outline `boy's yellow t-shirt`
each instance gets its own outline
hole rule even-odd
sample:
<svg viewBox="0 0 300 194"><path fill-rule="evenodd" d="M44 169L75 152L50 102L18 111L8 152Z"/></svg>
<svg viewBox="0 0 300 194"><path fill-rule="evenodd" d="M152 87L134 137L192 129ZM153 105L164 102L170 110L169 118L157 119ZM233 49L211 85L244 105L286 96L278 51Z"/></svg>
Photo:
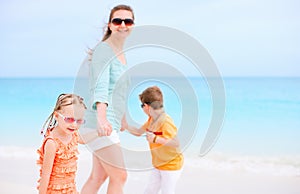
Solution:
<svg viewBox="0 0 300 194"><path fill-rule="evenodd" d="M166 144L150 143L149 143L151 151L152 159L152 163L154 167L160 170L178 170L182 168L183 162L183 156L180 150L180 148L171 147ZM177 128L174 123L171 117L164 113L160 117L158 121L152 123L156 123L151 125L153 119L150 116L147 121L142 127L145 131L162 132L162 135L157 135L158 137L162 137L167 139L171 139L177 136Z"/></svg>

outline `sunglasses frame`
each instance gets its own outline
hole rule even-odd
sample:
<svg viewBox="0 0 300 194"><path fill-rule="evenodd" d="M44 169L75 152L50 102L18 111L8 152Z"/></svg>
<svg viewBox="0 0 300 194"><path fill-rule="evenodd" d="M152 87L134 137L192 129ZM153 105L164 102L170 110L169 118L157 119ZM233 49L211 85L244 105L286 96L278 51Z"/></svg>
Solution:
<svg viewBox="0 0 300 194"><path fill-rule="evenodd" d="M122 18L113 18L111 21L112 24L118 26L122 25L123 21L124 22L125 26L128 26L126 27L134 25L134 20L130 18L120 19Z"/></svg>
<svg viewBox="0 0 300 194"><path fill-rule="evenodd" d="M145 104L150 105L152 103L150 102L145 102L141 104L141 108L144 108Z"/></svg>
<svg viewBox="0 0 300 194"><path fill-rule="evenodd" d="M66 117L60 113L58 111L57 113L58 115L63 118L63 120L67 123L71 124L75 122L80 125L85 123L85 120L83 119L76 119L72 117Z"/></svg>

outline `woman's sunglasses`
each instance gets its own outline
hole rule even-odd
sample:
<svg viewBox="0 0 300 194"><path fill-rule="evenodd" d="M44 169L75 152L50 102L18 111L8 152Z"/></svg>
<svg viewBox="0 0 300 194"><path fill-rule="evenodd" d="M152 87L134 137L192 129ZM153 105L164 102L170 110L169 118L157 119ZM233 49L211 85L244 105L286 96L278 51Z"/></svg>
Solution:
<svg viewBox="0 0 300 194"><path fill-rule="evenodd" d="M134 23L133 19L128 19L130 18L124 19L119 18L116 18L112 19L111 23L117 26L121 25L123 21L125 24L125 26L132 26Z"/></svg>
<svg viewBox="0 0 300 194"><path fill-rule="evenodd" d="M70 124L75 122L80 125L80 124L84 124L85 122L85 120L83 119L77 119L70 117L66 117L60 113L58 112L57 112L60 117L62 117L65 122Z"/></svg>

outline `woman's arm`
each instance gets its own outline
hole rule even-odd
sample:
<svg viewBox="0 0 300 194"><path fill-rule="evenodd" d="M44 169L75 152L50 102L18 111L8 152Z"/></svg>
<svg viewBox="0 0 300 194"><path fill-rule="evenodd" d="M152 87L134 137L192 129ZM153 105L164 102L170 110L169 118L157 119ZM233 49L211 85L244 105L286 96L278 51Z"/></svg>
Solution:
<svg viewBox="0 0 300 194"><path fill-rule="evenodd" d="M46 194L49 183L50 177L52 170L55 156L56 150L56 144L53 139L48 139L44 146L44 158L43 163L41 169L41 178L39 188L39 194Z"/></svg>
<svg viewBox="0 0 300 194"><path fill-rule="evenodd" d="M92 131L87 133L79 135L78 143L83 144L85 144L95 139L100 136L109 136L112 132L112 126L109 122L106 117L106 112L107 104L97 102L96 105L97 111L98 129L96 130L90 130Z"/></svg>
<svg viewBox="0 0 300 194"><path fill-rule="evenodd" d="M110 70L110 66L109 62L113 56L113 53L111 52L111 48L103 44L99 44L95 49L93 53L92 61L91 66L91 84L93 92L92 101L92 109L97 111L98 128L98 132L100 136L109 136L112 131L112 126L108 121L106 116L106 112L107 106L112 106L109 103L109 96L110 76L111 78Z"/></svg>
<svg viewBox="0 0 300 194"><path fill-rule="evenodd" d="M96 105L97 110L98 126L98 135L101 136L109 136L112 132L112 126L109 122L106 117L106 111L107 105L108 104L104 103L97 102Z"/></svg>

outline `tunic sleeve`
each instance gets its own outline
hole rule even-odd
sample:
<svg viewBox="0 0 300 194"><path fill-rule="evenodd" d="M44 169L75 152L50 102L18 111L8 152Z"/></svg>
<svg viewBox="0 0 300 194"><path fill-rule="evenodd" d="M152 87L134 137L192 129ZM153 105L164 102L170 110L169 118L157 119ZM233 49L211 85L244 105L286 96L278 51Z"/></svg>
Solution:
<svg viewBox="0 0 300 194"><path fill-rule="evenodd" d="M110 75L110 61L112 60L113 54L108 45L100 44L95 48L93 55L90 71L91 81L90 85L91 83L92 101L91 99L92 105L92 109L96 110L96 103L99 102L105 103L109 104L108 93L109 89Z"/></svg>

